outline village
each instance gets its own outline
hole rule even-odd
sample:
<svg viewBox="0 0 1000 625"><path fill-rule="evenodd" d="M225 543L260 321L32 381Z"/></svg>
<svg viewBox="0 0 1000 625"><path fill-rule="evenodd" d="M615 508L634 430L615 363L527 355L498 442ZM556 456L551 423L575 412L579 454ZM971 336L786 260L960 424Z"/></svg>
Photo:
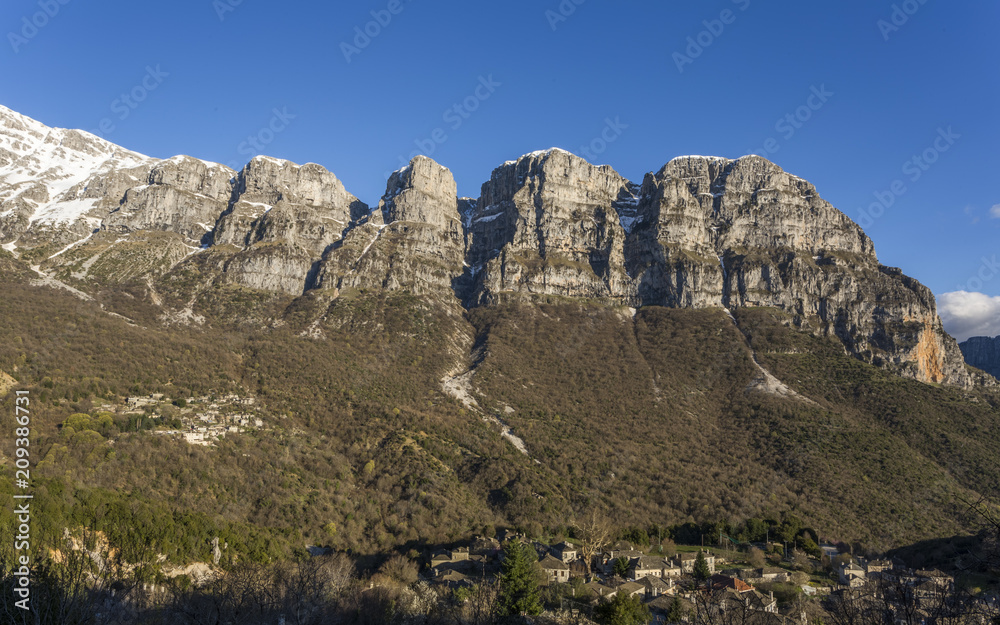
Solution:
<svg viewBox="0 0 1000 625"><path fill-rule="evenodd" d="M148 395L127 397L123 405L104 404L97 406L98 410L125 416L131 416L135 423L136 430L147 430L155 435L176 438L193 445L210 447L226 436L253 430L265 429L265 415L255 398L241 396L234 394L201 396L171 401L160 392Z"/></svg>
<svg viewBox="0 0 1000 625"><path fill-rule="evenodd" d="M763 625L821 622L812 606L831 611L850 605L854 611L874 613L887 607L900 617L894 622L922 625L938 622L943 608L970 610L970 601L979 617L971 622L991 625L1000 614L1000 598L992 594L973 598L957 591L955 577L938 570L909 569L902 561L856 557L832 545L821 545L822 555L817 558L779 544L746 545L746 550L676 546L644 548L622 541L597 549L566 541L551 545L528 539L522 534L502 530L495 538L477 537L465 545L430 552L425 575L440 590L449 589L460 598L479 585L492 583L500 573L505 543L516 540L528 545L537 557L538 576L548 598L559 597L559 610L551 616L563 622L588 623L596 607L619 596L633 597L648 608L650 623L753 623ZM752 559L758 565L766 549L765 566L750 566ZM962 596L969 602L956 605Z"/></svg>

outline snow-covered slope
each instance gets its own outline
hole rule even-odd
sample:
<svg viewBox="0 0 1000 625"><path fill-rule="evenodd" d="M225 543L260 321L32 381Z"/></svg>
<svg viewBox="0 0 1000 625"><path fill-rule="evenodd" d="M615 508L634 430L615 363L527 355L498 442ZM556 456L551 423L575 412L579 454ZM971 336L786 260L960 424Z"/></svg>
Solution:
<svg viewBox="0 0 1000 625"><path fill-rule="evenodd" d="M35 223L68 225L88 217L97 201L80 197L84 184L95 175L155 163L154 159L125 149L84 131L52 128L0 105L0 220L12 220L28 226Z"/></svg>

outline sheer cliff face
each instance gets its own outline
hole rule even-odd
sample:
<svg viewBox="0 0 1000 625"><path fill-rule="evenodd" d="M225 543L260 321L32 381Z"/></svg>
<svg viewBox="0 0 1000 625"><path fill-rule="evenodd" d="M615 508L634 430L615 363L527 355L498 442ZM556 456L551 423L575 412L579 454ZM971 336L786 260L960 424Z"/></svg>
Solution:
<svg viewBox="0 0 1000 625"><path fill-rule="evenodd" d="M245 287L301 295L310 287L323 254L341 239L352 220L368 214L368 207L347 191L339 180L327 170L315 164L300 165L266 157L256 157L242 170L234 182L228 209L221 216L215 229L214 245L231 245L242 248L226 265L225 273L228 280Z"/></svg>
<svg viewBox="0 0 1000 625"><path fill-rule="evenodd" d="M642 186L635 224L626 243L626 263L636 289L636 304L693 307L769 306L789 311L802 320L817 319L824 331L839 336L848 351L870 363L895 365L905 374L928 382L967 382L954 341L943 332L932 293L926 287L878 263L871 240L845 215L820 198L813 185L787 173L765 159L753 156L735 160L699 157L676 158L655 174L647 175Z"/></svg>
<svg viewBox="0 0 1000 625"><path fill-rule="evenodd" d="M93 193L109 211L101 226L103 230L124 234L143 230L175 232L193 240L200 240L213 229L216 219L226 208L231 192L231 182L234 172L227 167L184 156L179 156L152 165L143 176L144 184L134 187L134 174L143 170L133 170L132 175L123 177L116 172L99 180L91 192L89 183L86 193ZM116 194L121 198L117 206L109 202Z"/></svg>
<svg viewBox="0 0 1000 625"><path fill-rule="evenodd" d="M624 232L617 208L634 204L632 185L608 166L597 167L567 152L555 149L528 155L497 168L482 189L482 195L467 224L469 242L468 261L473 280L472 302L491 303L510 297L544 295L588 298L623 304L631 295L631 284L624 265Z"/></svg>
<svg viewBox="0 0 1000 625"><path fill-rule="evenodd" d="M297 297L312 290L334 298L354 292L407 291L453 305L477 306L518 299L577 298L623 306L720 307L774 307L790 312L794 324L838 337L850 354L926 382L970 383L956 341L943 332L932 294L922 284L878 263L871 240L845 215L820 198L814 186L762 158L685 157L672 160L637 186L607 166L596 166L558 148L530 154L496 168L476 199L458 198L452 172L423 156L393 174L375 212L348 191L334 174L321 167L256 156L240 172L185 156L158 161L123 149L84 132L53 129L0 107L0 244L18 254L30 249L43 268L85 289L96 268L103 283L157 277L179 266L212 266L195 289L224 285Z"/></svg>
<svg viewBox="0 0 1000 625"><path fill-rule="evenodd" d="M336 295L345 290L379 291L407 290L411 292L454 300L455 283L463 273L464 251L464 236L461 223L455 182L451 172L427 157L420 156L413 159L409 165L391 176L378 210L369 218L350 230L341 243L329 251L320 267L316 288L333 291Z"/></svg>
<svg viewBox="0 0 1000 625"><path fill-rule="evenodd" d="M992 337L978 336L967 339L959 345L965 360L968 364L985 372L996 378L1000 378L1000 337Z"/></svg>

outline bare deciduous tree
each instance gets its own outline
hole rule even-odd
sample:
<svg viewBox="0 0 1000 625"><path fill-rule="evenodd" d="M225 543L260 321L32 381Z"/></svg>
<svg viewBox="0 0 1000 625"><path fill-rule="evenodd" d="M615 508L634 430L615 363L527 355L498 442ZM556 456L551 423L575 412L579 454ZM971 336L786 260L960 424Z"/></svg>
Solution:
<svg viewBox="0 0 1000 625"><path fill-rule="evenodd" d="M581 541L580 552L585 564L588 576L591 572L593 558L609 544L614 532L614 528L608 519L599 513L596 508L591 510L590 514L577 521L573 526L577 531Z"/></svg>

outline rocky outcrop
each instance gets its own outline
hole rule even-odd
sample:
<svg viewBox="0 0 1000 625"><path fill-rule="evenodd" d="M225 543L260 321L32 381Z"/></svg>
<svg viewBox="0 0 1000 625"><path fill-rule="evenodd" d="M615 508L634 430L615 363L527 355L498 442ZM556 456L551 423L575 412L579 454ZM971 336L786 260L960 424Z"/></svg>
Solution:
<svg viewBox="0 0 1000 625"><path fill-rule="evenodd" d="M378 210L368 220L349 231L343 241L330 251L321 266L316 285L319 289L348 290L407 290L419 294L440 296L453 299L455 283L463 274L464 250L464 237L455 182L451 172L427 157L418 156L405 168L394 173L389 180Z"/></svg>
<svg viewBox="0 0 1000 625"><path fill-rule="evenodd" d="M52 128L0 106L0 243L17 242L24 247L67 243L88 235L99 226L104 215L97 199L85 195L87 180L116 171L149 165L154 159L124 149L83 131Z"/></svg>
<svg viewBox="0 0 1000 625"><path fill-rule="evenodd" d="M966 363L983 371L1000 380L1000 337L994 337L976 336L958 344Z"/></svg>
<svg viewBox="0 0 1000 625"><path fill-rule="evenodd" d="M230 206L218 221L213 240L216 245L235 245L243 248L226 268L226 276L231 281L250 288L282 291L291 295L301 295L313 282L322 256L338 242L352 221L368 216L369 208L346 190L336 176L320 166L313 164L300 165L267 157L256 157L238 174L230 200Z"/></svg>
<svg viewBox="0 0 1000 625"><path fill-rule="evenodd" d="M597 167L565 151L553 149L530 154L505 164L494 171L468 221L468 260L473 287L470 301L479 304L496 302L509 297L552 296L583 297L616 303L626 303L631 293L631 283L624 269L624 231L617 208L635 204L632 185L608 166Z"/></svg>
<svg viewBox="0 0 1000 625"><path fill-rule="evenodd" d="M374 214L327 169L260 156L238 171L184 156L161 161L138 155L83 132L53 129L0 107L0 241L9 251L47 245L43 267L82 281L98 275L108 283L120 276L161 275L179 263L196 262L201 247L212 245L223 283L297 296L315 288L336 296L353 291L405 290L478 307L512 299L582 298L619 306L722 307L773 307L789 312L794 324L837 337L851 355L930 383L970 384L957 343L943 331L930 290L895 269L880 266L870 239L848 217L820 198L814 186L762 158L681 157L646 175L641 185L632 183L607 166L596 166L559 148L532 153L496 168L477 199L458 198L452 172L423 156L393 174ZM123 266L133 248L158 248L128 270Z"/></svg>
<svg viewBox="0 0 1000 625"><path fill-rule="evenodd" d="M626 245L627 268L636 285L636 305L707 307L769 306L789 311L802 319L817 318L823 331L840 337L849 352L873 364L893 365L906 375L928 382L968 383L954 342L942 329L932 293L897 270L880 266L871 241L852 220L820 198L814 186L758 156L734 160L703 157L684 157L672 161L643 181L635 223Z"/></svg>
<svg viewBox="0 0 1000 625"><path fill-rule="evenodd" d="M151 168L144 184L127 189L119 205L104 218L102 229L113 232L126 233L145 230L158 230L175 232L195 241L201 241L214 227L216 221L227 208L232 192L232 179L235 172L227 167L184 156L179 156L158 163ZM110 194L118 190L113 182L108 185Z"/></svg>

